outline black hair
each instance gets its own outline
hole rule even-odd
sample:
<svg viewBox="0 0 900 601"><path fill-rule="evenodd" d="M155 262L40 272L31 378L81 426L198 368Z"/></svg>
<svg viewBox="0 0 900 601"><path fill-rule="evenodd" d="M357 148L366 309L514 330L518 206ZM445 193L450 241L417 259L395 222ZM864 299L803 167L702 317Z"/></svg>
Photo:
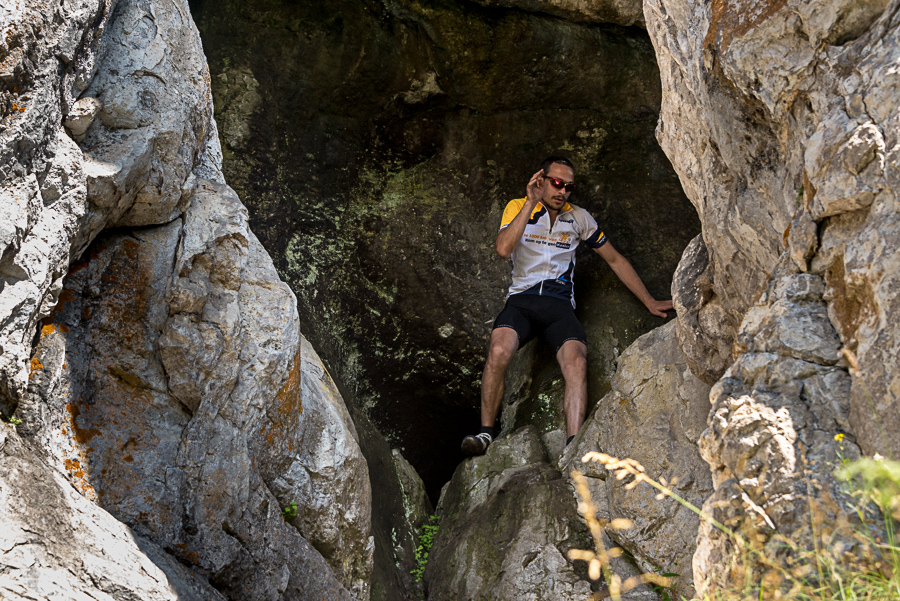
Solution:
<svg viewBox="0 0 900 601"><path fill-rule="evenodd" d="M560 164L566 166L570 168L574 171L574 167L572 163L566 158L561 156L551 156L543 160L541 164L541 169L545 175L553 164Z"/></svg>

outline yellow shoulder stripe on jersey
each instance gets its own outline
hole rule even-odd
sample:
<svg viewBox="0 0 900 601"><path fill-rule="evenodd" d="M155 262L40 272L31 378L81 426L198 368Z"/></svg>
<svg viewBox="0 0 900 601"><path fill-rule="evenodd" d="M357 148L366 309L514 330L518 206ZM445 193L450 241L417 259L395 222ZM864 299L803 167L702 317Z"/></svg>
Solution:
<svg viewBox="0 0 900 601"><path fill-rule="evenodd" d="M500 229L504 228L519 214L525 203L526 199L524 198L511 200L506 206L502 216ZM535 214L545 209L542 204L538 202L529 216L529 220L534 217ZM567 202L561 209L563 212L572 210L572 206Z"/></svg>

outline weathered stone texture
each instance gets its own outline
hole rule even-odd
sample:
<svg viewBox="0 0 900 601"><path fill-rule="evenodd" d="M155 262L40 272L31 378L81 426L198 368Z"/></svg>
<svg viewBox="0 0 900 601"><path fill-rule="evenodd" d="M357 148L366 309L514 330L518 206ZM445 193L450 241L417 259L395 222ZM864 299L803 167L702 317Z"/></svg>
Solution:
<svg viewBox="0 0 900 601"><path fill-rule="evenodd" d="M695 547L695 538L700 520L698 516L672 499L656 500L657 490L645 484L628 491L626 482L609 476L604 468L593 462L582 463L581 458L589 452L600 451L616 457L635 459L645 467L650 477L669 481L676 493L699 506L713 490L709 470L695 444L707 424L709 386L692 373L676 336L677 324L673 321L641 337L622 354L610 392L601 401L560 461L565 470L577 469L585 475L604 519L627 518L633 521L633 528L622 530L607 530L607 535L631 553L645 571L678 573L680 577L674 583L678 594L690 598L694 593L691 560Z"/></svg>
<svg viewBox="0 0 900 601"><path fill-rule="evenodd" d="M567 481L546 460L545 451L535 427L526 427L491 445L486 455L467 460L459 466L439 503L440 528L435 538L425 578L428 598L436 601L456 599L503 600L583 599L591 595L591 587L583 572L579 575L564 554L571 548L586 548L585 528L576 512Z"/></svg>
<svg viewBox="0 0 900 601"><path fill-rule="evenodd" d="M900 456L896 405L898 325L895 294L900 267L896 257L898 199L896 195L899 109L895 68L900 52L900 17L897 2L805 1L695 3L676 0L644 0L645 14L662 72L663 104L657 135L701 217L704 243L709 255L712 297L725 314L712 330L698 329L695 310L680 315L683 345L689 356L720 355L716 369L735 361L711 393L714 409L702 448L715 473L716 494L708 503L744 498L769 526L806 540L799 525L804 489L799 483L799 447L815 448L820 471L834 452L833 434L844 433L865 452ZM727 557L727 541L704 525L694 566L698 578ZM851 382L836 354L842 345L858 355L862 375ZM733 358L725 357L716 340L736 339ZM695 271L695 254L685 253L683 271ZM716 373L695 359L700 375Z"/></svg>
<svg viewBox="0 0 900 601"><path fill-rule="evenodd" d="M714 274L702 235L698 235L686 248L672 281L672 298L678 318L676 331L679 343L693 372L710 386L720 377L731 362L731 347L732 339L729 333L733 331L734 325L728 321L732 318L722 308L721 297L716 296L713 286Z"/></svg>
<svg viewBox="0 0 900 601"><path fill-rule="evenodd" d="M820 276L794 273L786 256L759 302L749 311L737 337L741 355L709 394L713 404L708 427L700 440L700 451L713 470L716 493L707 500L703 509L716 519L737 529L748 519L766 537L776 532L809 549L814 545L810 529L809 504L817 498L842 499L842 493L831 472L839 453L851 460L860 454L852 440L837 441L834 435L847 431L850 405L850 375L838 364L840 342L828 319L822 297L825 285ZM727 535L706 523L702 525L693 568L702 593L712 585L728 586L731 542ZM834 519L839 506L833 504L826 519ZM820 503L822 512L830 506Z"/></svg>
<svg viewBox="0 0 900 601"><path fill-rule="evenodd" d="M20 407L24 430L39 439L74 483L112 513L195 568L234 597L254 599L340 590L319 552L357 598L366 598L373 551L369 530L371 505L368 473L345 408L321 362L299 333L293 294L276 276L270 260L247 227L246 210L228 187L200 179L184 218L162 227L104 236L90 248L88 261L74 265L61 296L63 301L45 325L33 361L37 368ZM295 502L298 509L290 521L317 548L316 552L283 521L280 509ZM309 590L303 573L318 573Z"/></svg>
<svg viewBox="0 0 900 601"><path fill-rule="evenodd" d="M845 2L815 3L791 2L772 4L761 13L743 9L741 3L704 4L647 0L645 7L663 75L664 101L658 136L700 213L711 264L716 267L712 286L728 311L740 319L752 303L763 279L772 271L786 237L796 263L826 277L829 314L844 343L859 354L864 379L853 390L854 407L866 404L863 383L882 410L891 407L892 363L884 360L898 337L889 309L893 298L889 291L897 272L891 252L897 203L893 188L897 104L892 66L898 53L897 13L883 1L859 4ZM900 444L857 419L858 436L865 450L898 453ZM810 225L807 212L823 233L836 226L843 230L841 242L826 240L827 249L797 239L795 227L809 231ZM855 212L865 215L849 233L844 215Z"/></svg>
<svg viewBox="0 0 900 601"><path fill-rule="evenodd" d="M52 11L22 2L2 14L7 47L3 52L2 132L0 136L0 153L3 224L0 228L0 271L4 284L0 297L0 342L3 352L0 367L0 386L8 403L22 393L28 377L26 362L35 326L54 306L69 264L107 224L138 225L169 222L183 209L185 185L196 164L204 162L207 146L216 140L205 60L185 3L176 0L147 4L135 2L86 2L62 4ZM70 111L69 130L81 143L80 149L62 126ZM99 118L91 120L93 99L100 105Z"/></svg>
<svg viewBox="0 0 900 601"><path fill-rule="evenodd" d="M171 581L182 598L219 598L249 599L368 598L373 551L370 480L351 420L333 381L300 331L295 299L248 225L247 212L234 192L221 182L221 162L205 59L186 4L177 0L122 2L63 4L46 15L27 6L2 12L6 45L0 54L4 129L0 135L3 201L0 302L2 317L0 378L6 411L15 409L28 453L16 455L36 467L58 508L44 507L31 496L9 516L3 535L30 542L40 523L52 523L48 541L71 535L67 543L123 548L120 564L74 557L49 544L22 553L31 542L3 545L26 586L48 582L47 594L89 595L97 587L113 598L173 598ZM14 469L0 479L2 488L33 485ZM134 529L143 553L113 539L133 536L109 514ZM81 516L94 507L92 517L65 525L63 501ZM81 494L77 504L59 490L62 474ZM50 577L56 569L91 577ZM296 503L296 517L282 514Z"/></svg>
<svg viewBox="0 0 900 601"><path fill-rule="evenodd" d="M11 601L39 599L68 599L80 601L100 599L135 599L159 601L224 601L224 596L157 546L142 537L74 490L60 472L45 464L34 450L6 424L0 423L0 500L4 509L0 516L0 559L5 567L0 577L0 596Z"/></svg>

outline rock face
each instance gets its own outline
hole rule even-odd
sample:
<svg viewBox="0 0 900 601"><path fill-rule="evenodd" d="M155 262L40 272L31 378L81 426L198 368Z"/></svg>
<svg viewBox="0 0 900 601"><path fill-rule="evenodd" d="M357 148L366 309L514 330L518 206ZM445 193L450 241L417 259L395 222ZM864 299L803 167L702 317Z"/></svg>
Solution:
<svg viewBox="0 0 900 601"><path fill-rule="evenodd" d="M616 457L635 459L645 467L650 477L670 481L676 494L699 506L713 490L709 470L698 451L697 440L707 424L709 387L691 372L685 355L679 347L674 321L641 337L622 354L610 392L601 400L581 431L560 460L565 472L577 469L585 475L604 519L628 518L634 523L630 529L607 529L607 534L636 558L644 571L681 574L674 584L677 594L690 598L693 594L692 558L700 519L697 515L671 499L656 500L657 491L646 485L629 490L626 481L609 478L605 468L594 463L582 463L581 458L587 453L597 450Z"/></svg>
<svg viewBox="0 0 900 601"><path fill-rule="evenodd" d="M526 427L492 445L485 456L467 460L459 468L442 496L438 511L441 518L425 577L428 597L434 601L464 599L529 600L556 599L565 600L583 599L591 596L591 586L584 573L578 575L565 555L570 548L588 548L586 529L576 513L567 482L547 461L543 445L534 427Z"/></svg>
<svg viewBox="0 0 900 601"><path fill-rule="evenodd" d="M142 537L74 490L58 470L49 468L9 425L0 424L0 496L4 509L0 521L3 533L0 539L0 554L5 568L0 580L0 595L8 600L41 599L138 599L174 601L225 600L220 593L157 546Z"/></svg>
<svg viewBox="0 0 900 601"><path fill-rule="evenodd" d="M659 298L667 296L671 275L686 244L699 232L699 223L653 137L660 99L652 48L642 30L559 19L555 9L600 10L601 2L470 3L405 1L378 2L192 2L210 62L228 180L251 210L251 225L298 297L302 327L346 391L422 475L433 500L460 460L459 442L477 423L480 376L490 325L502 307L510 266L492 249L503 207L510 199L523 196L525 184L546 155L561 152L574 160L580 187L575 201L590 210ZM584 252L576 271L578 312L591 334L591 395L598 400L608 389L617 354L641 334L661 323L641 306L594 253ZM554 374L534 373L535 394L553 394Z"/></svg>
<svg viewBox="0 0 900 601"><path fill-rule="evenodd" d="M834 452L833 434L843 433L849 449L900 457L895 389L897 380L896 253L898 103L895 68L900 45L896 2L874 1L693 3L676 0L644 0L645 15L662 73L663 101L658 137L699 213L710 265L701 268L698 252L687 253L680 268L689 289L683 292L679 334L693 367L707 380L728 368L711 393L713 411L701 448L714 471L716 494L708 501L739 521L748 514L802 544L809 541L799 513L807 490L799 485L800 448L809 448L823 496L832 489L826 465ZM719 533L702 529L694 568L698 576L711 575L711 585L727 584L727 577L708 572L729 557L728 543ZM851 381L837 352L843 346L859 358L860 376ZM736 340L733 357L727 357L718 341Z"/></svg>
<svg viewBox="0 0 900 601"><path fill-rule="evenodd" d="M221 181L220 155L205 59L185 2L123 0L117 3L69 3L50 13L24 4L3 13L6 45L0 54L4 129L0 135L3 197L0 304L0 376L5 413L15 412L19 435L9 435L0 489L9 500L4 518L3 564L10 566L0 584L14 598L33 590L69 598L232 599L368 599L374 548L369 475L356 430L334 382L299 328L296 300L249 227L246 210L234 192Z"/></svg>
<svg viewBox="0 0 900 601"><path fill-rule="evenodd" d="M737 341L741 355L709 394L713 404L709 427L700 439L701 452L712 468L716 491L703 508L721 523L730 523L735 516L750 515L764 534L774 530L806 548L813 548L815 533L810 531L809 505L815 498L843 499L829 467L837 463L839 451L851 459L860 455L853 441L836 442L835 435L849 430L850 375L838 365L840 341L828 319L823 296L826 285L820 276L798 273L787 260L783 261L759 302L746 314ZM694 564L695 578L705 586L729 585L728 569L732 542L727 535L703 523Z"/></svg>
<svg viewBox="0 0 900 601"><path fill-rule="evenodd" d="M39 365L19 406L23 431L38 439L84 494L203 574L228 596L252 599L331 593L341 588L318 553L322 554L356 598L366 598L373 548L369 533L371 502L367 469L354 436L353 425L317 355L300 337L292 294L274 273L267 256L247 228L246 211L228 187L201 180L183 218L165 226L103 236L89 248L89 261L74 265L53 316L45 322L32 364ZM287 517L307 539L308 543L282 519L282 508L297 504Z"/></svg>

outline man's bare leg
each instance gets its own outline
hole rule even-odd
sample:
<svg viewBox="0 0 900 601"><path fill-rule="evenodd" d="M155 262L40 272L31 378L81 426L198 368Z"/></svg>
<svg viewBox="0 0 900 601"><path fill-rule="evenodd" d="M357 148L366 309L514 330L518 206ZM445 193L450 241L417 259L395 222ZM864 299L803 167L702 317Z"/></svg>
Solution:
<svg viewBox="0 0 900 601"><path fill-rule="evenodd" d="M567 438L576 435L585 419L587 399L586 364L587 349L584 343L577 340L569 340L562 345L557 353L557 359L560 365L565 382L564 409L566 420Z"/></svg>
<svg viewBox="0 0 900 601"><path fill-rule="evenodd" d="M482 376L481 399L481 425L487 427L493 427L501 404L504 391L506 370L511 359L517 350L519 341L516 331L507 327L499 327L492 331L488 355Z"/></svg>

